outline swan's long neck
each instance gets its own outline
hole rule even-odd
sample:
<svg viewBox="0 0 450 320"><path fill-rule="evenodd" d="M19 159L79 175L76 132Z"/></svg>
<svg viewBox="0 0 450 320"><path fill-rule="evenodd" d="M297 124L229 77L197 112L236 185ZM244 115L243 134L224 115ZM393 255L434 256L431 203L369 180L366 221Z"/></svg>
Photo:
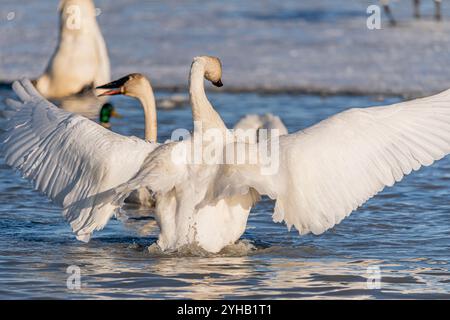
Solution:
<svg viewBox="0 0 450 320"><path fill-rule="evenodd" d="M194 122L201 122L204 128L216 128L226 130L226 127L223 121L219 115L214 109L208 99L206 95L204 85L205 67L203 62L196 60L192 65L190 75L190 81L189 86L190 98L192 109L193 118Z"/></svg>
<svg viewBox="0 0 450 320"><path fill-rule="evenodd" d="M157 142L157 120L156 105L154 95L152 89L149 87L144 94L140 95L138 99L141 103L144 110L145 132L145 140L151 142Z"/></svg>

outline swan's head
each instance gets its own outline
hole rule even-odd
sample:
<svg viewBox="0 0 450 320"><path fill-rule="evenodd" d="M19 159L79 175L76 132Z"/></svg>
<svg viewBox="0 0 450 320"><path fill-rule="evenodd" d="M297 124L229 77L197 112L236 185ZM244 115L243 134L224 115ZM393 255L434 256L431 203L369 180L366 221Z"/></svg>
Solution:
<svg viewBox="0 0 450 320"><path fill-rule="evenodd" d="M220 59L216 57L210 56L201 56L194 58L194 63L199 63L203 65L204 67L204 72L205 78L209 81L214 85L218 87L222 87L223 86L222 79L222 65Z"/></svg>
<svg viewBox="0 0 450 320"><path fill-rule="evenodd" d="M140 98L152 90L149 80L143 75L138 73L133 73L117 80L101 86L100 86L95 89L107 89L108 91L101 93L99 97L105 96L120 95L124 95L136 98Z"/></svg>

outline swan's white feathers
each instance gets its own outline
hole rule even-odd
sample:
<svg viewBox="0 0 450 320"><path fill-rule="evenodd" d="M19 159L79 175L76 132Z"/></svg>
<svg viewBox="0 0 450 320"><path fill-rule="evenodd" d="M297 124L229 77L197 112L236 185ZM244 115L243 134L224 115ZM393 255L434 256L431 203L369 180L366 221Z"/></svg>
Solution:
<svg viewBox="0 0 450 320"><path fill-rule="evenodd" d="M88 240L91 232L102 228L113 214L113 210L105 206L99 210L93 210L98 201L98 195L127 181L134 176L147 156L157 146L137 138L118 135L81 116L69 113L58 108L41 97L28 80L13 83L13 88L21 101L7 100L11 112L6 131L2 136L3 146L2 152L6 160L7 164L19 170L24 177L32 181L37 189L44 193L56 203L64 208L63 214L70 223L74 231L81 240Z"/></svg>
<svg viewBox="0 0 450 320"><path fill-rule="evenodd" d="M348 215L387 186L391 186L413 171L428 165L450 153L450 90L437 95L384 107L375 107L349 110L338 114L302 131L280 137L280 166L275 175L261 175L258 165L224 165L214 184L214 190L208 193L209 197L223 198L236 194L245 194L252 188L277 200L273 217L275 222L285 222L289 228L294 225L301 235L308 233L320 234L342 221Z"/></svg>
<svg viewBox="0 0 450 320"><path fill-rule="evenodd" d="M274 132L278 136L284 135L288 133L288 131L281 119L277 116L269 113L263 115L251 114L246 115L237 122L234 127L235 133L239 133L239 130L243 130L246 134L250 132L252 133L248 142L252 143L256 143L258 141L259 129L274 130L278 131L269 131L268 139Z"/></svg>
<svg viewBox="0 0 450 320"><path fill-rule="evenodd" d="M176 153L174 149L182 144L187 143L185 140L181 142L168 142L157 147L144 161L141 168L131 180L115 189L115 199L114 203L117 205L128 196L130 192L142 188L146 188L157 194L162 194L170 192L174 187L187 179L189 168L186 162L180 161L176 161L182 159L175 159Z"/></svg>

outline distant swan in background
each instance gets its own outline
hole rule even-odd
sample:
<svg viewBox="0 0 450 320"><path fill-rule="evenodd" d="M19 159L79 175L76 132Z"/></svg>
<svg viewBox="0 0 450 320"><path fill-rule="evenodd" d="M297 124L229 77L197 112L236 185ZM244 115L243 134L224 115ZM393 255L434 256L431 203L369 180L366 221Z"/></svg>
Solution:
<svg viewBox="0 0 450 320"><path fill-rule="evenodd" d="M34 83L39 92L46 98L61 98L76 94L88 89L90 89L110 81L110 65L106 46L99 27L96 20L96 12L94 4L92 0L62 0L59 7L60 21L58 44L56 49L52 56L44 73Z"/></svg>
<svg viewBox="0 0 450 320"><path fill-rule="evenodd" d="M49 101L56 105L61 109L74 113L79 114L92 120L97 120L99 116L100 112L108 99L107 97L97 97L94 91L73 95L66 97L58 99L49 99Z"/></svg>
<svg viewBox="0 0 450 320"><path fill-rule="evenodd" d="M383 7L384 11L388 18L391 25L395 26L397 23L392 13L391 9L389 5L391 1L392 0L380 0L381 3ZM435 4L435 12L434 16L435 20L440 21L442 18L441 10L441 6L442 0L433 0ZM414 16L417 20L421 17L420 10L420 0L413 0L414 12Z"/></svg>
<svg viewBox="0 0 450 320"><path fill-rule="evenodd" d="M86 118L60 109L40 96L29 80L25 80L13 83L13 88L21 102L10 99L7 100L9 120L5 133L1 137L3 147L2 152L7 164L19 170L24 177L32 181L37 189L44 193L58 205L63 206L63 215L70 223L74 231L84 230L84 233L76 233L79 240L88 241L93 231L103 228L115 211L104 208L108 215L100 215L93 213L92 208L99 203L98 195L131 179L138 171L146 158L158 145L156 141L157 134L155 102L150 82L140 74L133 74L101 87L103 89L111 89L102 95L124 94L139 99L144 110L145 128L145 140L134 137L128 137L117 134Z"/></svg>
<svg viewBox="0 0 450 320"><path fill-rule="evenodd" d="M259 130L264 129L268 132L267 138L269 139L274 136L271 134L283 135L288 134L288 131L281 119L277 116L270 113L263 115L251 114L247 115L242 118L235 124L234 128L235 132L240 129L246 131L250 130L253 132L248 142L254 143L258 142L260 137Z"/></svg>

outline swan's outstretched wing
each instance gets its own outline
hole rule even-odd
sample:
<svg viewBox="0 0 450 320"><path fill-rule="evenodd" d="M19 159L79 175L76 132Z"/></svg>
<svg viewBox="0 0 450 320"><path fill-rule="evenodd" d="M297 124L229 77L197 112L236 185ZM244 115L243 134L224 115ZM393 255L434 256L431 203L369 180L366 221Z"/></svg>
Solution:
<svg viewBox="0 0 450 320"><path fill-rule="evenodd" d="M57 204L63 207L63 213L80 240L88 241L93 230L102 229L114 212L107 205L95 211L92 209L98 201L98 195L127 181L137 172L147 156L157 146L136 138L118 135L83 117L61 110L40 96L28 80L13 83L14 90L21 101L8 100L9 110L6 131L2 136L2 152L7 164L19 170L24 177L32 181L37 189L44 193Z"/></svg>
<svg viewBox="0 0 450 320"><path fill-rule="evenodd" d="M259 130L263 129L270 130L265 137L268 138L272 137L272 133L278 136L284 135L288 133L288 131L281 119L277 116L270 113L264 114L266 115L249 114L243 117L235 124L234 129L235 133L239 135L239 130L248 137L248 140L240 139L243 141L247 141L251 143L254 143L258 141L258 137L263 135L259 135Z"/></svg>
<svg viewBox="0 0 450 320"><path fill-rule="evenodd" d="M388 106L348 110L325 120L303 131L280 137L279 152L279 168L274 175L261 175L261 167L257 165L224 165L214 184L214 191L209 193L210 200L237 194L243 194L252 188L277 200L273 220L277 222L285 221L289 228L294 225L301 235L309 232L319 234L334 226L386 186L391 186L408 174L422 166L428 166L450 153L450 90L431 97Z"/></svg>

